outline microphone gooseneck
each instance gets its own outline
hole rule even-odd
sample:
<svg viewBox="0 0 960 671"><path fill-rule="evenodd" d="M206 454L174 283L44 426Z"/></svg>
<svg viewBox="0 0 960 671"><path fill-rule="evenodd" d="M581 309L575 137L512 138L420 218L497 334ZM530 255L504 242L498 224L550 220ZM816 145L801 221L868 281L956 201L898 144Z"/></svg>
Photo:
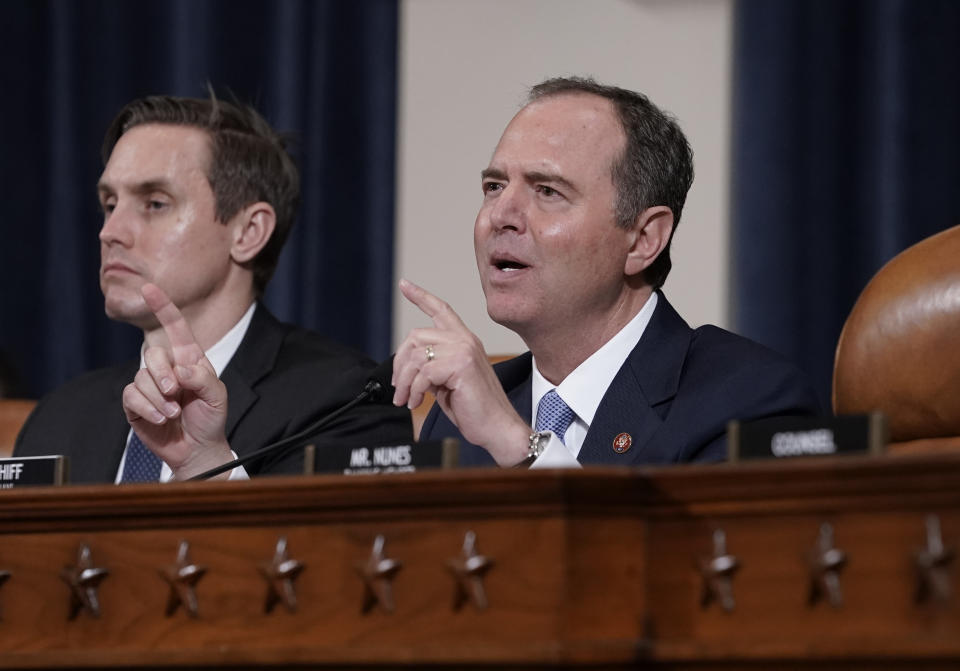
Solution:
<svg viewBox="0 0 960 671"><path fill-rule="evenodd" d="M394 355L377 365L370 373L363 389L350 401L333 411L325 415L298 432L281 440L263 447L243 456L203 472L188 479L187 481L205 480L262 457L284 449L304 439L317 430L364 401L379 402L392 396L394 389L391 382Z"/></svg>

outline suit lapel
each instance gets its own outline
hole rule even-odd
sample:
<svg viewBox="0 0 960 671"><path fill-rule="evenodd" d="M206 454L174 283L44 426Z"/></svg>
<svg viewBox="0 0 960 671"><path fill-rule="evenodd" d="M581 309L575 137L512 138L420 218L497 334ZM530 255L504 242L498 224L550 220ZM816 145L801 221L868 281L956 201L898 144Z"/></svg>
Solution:
<svg viewBox="0 0 960 671"><path fill-rule="evenodd" d="M273 370L286 330L269 312L262 304L258 303L246 333L238 348L221 375L221 379L227 388L229 401L226 425L225 429L228 440L233 438L234 433L244 417L260 398L255 389L256 384Z"/></svg>
<svg viewBox="0 0 960 671"><path fill-rule="evenodd" d="M531 396L532 378L532 355L527 352L516 357L495 365L494 369L512 405L518 413L528 424L532 424L532 400Z"/></svg>
<svg viewBox="0 0 960 671"><path fill-rule="evenodd" d="M669 462L674 446L660 444L653 440L663 423L662 418L669 403L676 395L685 358L693 332L661 293L651 321L604 395L577 459L584 464L611 464L626 465ZM631 447L621 455L613 451L613 441L621 432L631 436Z"/></svg>
<svg viewBox="0 0 960 671"><path fill-rule="evenodd" d="M529 375L520 385L515 387L508 392L507 396L511 403L518 413L527 423L532 425L532 383L531 378Z"/></svg>
<svg viewBox="0 0 960 671"><path fill-rule="evenodd" d="M74 483L111 483L115 481L130 429L122 404L122 395L124 387L133 380L139 367L139 359L135 359L116 367L115 375L106 391L107 399L90 407L103 408L103 412L99 422L99 434L96 440L108 448L94 452L106 458L86 458L86 454L81 454L69 463L69 478Z"/></svg>

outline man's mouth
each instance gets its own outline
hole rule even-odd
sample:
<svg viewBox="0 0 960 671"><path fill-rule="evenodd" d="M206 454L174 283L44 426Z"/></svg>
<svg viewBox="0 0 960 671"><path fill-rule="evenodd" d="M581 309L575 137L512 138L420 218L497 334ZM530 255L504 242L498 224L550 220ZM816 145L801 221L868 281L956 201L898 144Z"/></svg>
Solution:
<svg viewBox="0 0 960 671"><path fill-rule="evenodd" d="M103 265L102 268L101 273L105 275L111 272L134 273L135 271L125 264L117 262L112 262Z"/></svg>
<svg viewBox="0 0 960 671"><path fill-rule="evenodd" d="M490 263L499 270L505 272L512 272L524 269L529 267L529 265L510 257L494 257Z"/></svg>

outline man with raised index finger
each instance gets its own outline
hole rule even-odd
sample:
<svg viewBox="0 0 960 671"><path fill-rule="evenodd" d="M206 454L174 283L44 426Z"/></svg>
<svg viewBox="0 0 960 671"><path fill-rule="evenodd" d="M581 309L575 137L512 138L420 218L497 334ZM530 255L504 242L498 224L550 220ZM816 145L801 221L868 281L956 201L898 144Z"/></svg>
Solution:
<svg viewBox="0 0 960 671"><path fill-rule="evenodd" d="M260 302L295 217L299 195L299 176L281 138L256 111L212 97L208 100L155 96L135 100L123 108L109 128L103 147L104 170L96 189L104 215L100 236L101 258L100 280L107 316L142 328L145 337L140 360L85 374L43 398L19 435L14 455L66 454L69 458L71 482L121 482L184 479L299 432L313 420L349 402L362 388L375 364L358 353L312 333L277 321ZM326 444L382 445L411 440L410 413L385 403L356 406L309 439L321 449ZM302 454L297 450L252 461L227 477L302 471Z"/></svg>
<svg viewBox="0 0 960 671"><path fill-rule="evenodd" d="M395 404L416 407L428 390L438 399L422 428L420 439L461 438L461 461L468 465L576 466L582 464L664 464L725 459L727 420L820 412L817 398L799 371L777 354L753 342L712 326L691 329L668 302L662 288L670 268L670 243L693 177L692 152L678 124L641 94L579 78L557 78L534 86L527 103L507 126L482 177L483 201L474 226L475 251L489 316L519 334L531 351L491 368L480 343L448 305L420 287L401 280L401 292L433 320L433 327L413 330L398 349L394 367Z"/></svg>

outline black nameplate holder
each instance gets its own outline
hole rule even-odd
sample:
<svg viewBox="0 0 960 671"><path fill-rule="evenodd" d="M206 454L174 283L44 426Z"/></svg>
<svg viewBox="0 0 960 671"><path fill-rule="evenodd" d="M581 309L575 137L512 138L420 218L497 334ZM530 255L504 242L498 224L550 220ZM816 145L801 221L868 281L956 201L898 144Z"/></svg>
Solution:
<svg viewBox="0 0 960 671"><path fill-rule="evenodd" d="M387 473L404 473L430 469L447 469L456 467L458 463L459 444L456 439L445 439L441 441L428 441L406 444L370 447L328 446L318 447L313 451L313 473L320 473L352 475L367 475Z"/></svg>
<svg viewBox="0 0 960 671"><path fill-rule="evenodd" d="M38 486L61 485L67 483L68 471L68 458L59 454L55 456L47 456L0 459L0 489L6 489L25 486Z"/></svg>
<svg viewBox="0 0 960 671"><path fill-rule="evenodd" d="M750 421L732 421L728 423L728 460L732 462L757 459L780 459L798 457L867 454L878 455L883 453L887 440L886 419L880 412L871 414L813 417L773 417Z"/></svg>

